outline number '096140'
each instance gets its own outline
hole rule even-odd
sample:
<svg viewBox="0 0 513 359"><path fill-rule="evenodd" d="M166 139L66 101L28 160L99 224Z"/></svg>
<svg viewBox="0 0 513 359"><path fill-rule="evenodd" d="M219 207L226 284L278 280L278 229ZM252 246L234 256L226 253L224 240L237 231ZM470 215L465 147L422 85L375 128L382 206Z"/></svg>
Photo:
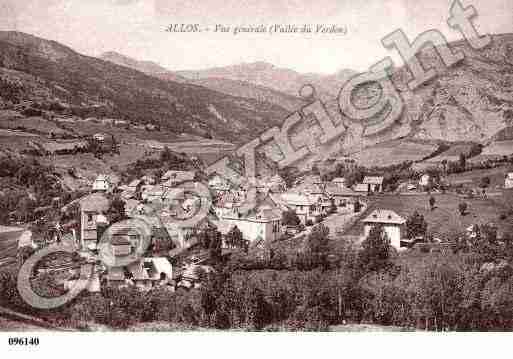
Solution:
<svg viewBox="0 0 513 359"><path fill-rule="evenodd" d="M39 338L35 337L27 338L29 337L12 337L8 339L8 344L14 346L38 346L39 344Z"/></svg>

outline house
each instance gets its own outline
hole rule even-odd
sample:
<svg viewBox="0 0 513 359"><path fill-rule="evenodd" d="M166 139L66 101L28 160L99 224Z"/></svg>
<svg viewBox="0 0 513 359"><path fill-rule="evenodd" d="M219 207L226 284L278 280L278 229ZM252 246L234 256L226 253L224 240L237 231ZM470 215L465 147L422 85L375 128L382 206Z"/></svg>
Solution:
<svg viewBox="0 0 513 359"><path fill-rule="evenodd" d="M148 291L156 286L169 284L171 282L173 273L171 264L165 257L153 257L141 259L131 264L126 268L130 274L130 278L135 286L142 291Z"/></svg>
<svg viewBox="0 0 513 359"><path fill-rule="evenodd" d="M94 181L92 187L92 191L95 192L110 192L112 186L110 178L106 175L101 174L97 176L97 177Z"/></svg>
<svg viewBox="0 0 513 359"><path fill-rule="evenodd" d="M103 233L104 229L108 226L108 220L104 215L108 210L110 206L110 201L102 192L96 192L84 197L79 201L81 217L81 243L84 248L88 248L92 250L96 249L96 246Z"/></svg>
<svg viewBox="0 0 513 359"><path fill-rule="evenodd" d="M148 271L150 279L156 282L160 282L160 284L166 284L170 282L173 278L173 274L172 265L166 257L153 257L144 259L144 264Z"/></svg>
<svg viewBox="0 0 513 359"><path fill-rule="evenodd" d="M513 188L513 172L511 172L507 174L505 178L505 183L504 187L507 189Z"/></svg>
<svg viewBox="0 0 513 359"><path fill-rule="evenodd" d="M182 268L182 272L178 277L182 279L178 282L178 287L183 287L189 289L193 287L199 287L201 284L201 279L202 273L205 274L213 273L214 271L213 267L206 265L191 264L187 264Z"/></svg>
<svg viewBox="0 0 513 359"><path fill-rule="evenodd" d="M384 178L381 176L365 176L363 182L362 181L363 184L368 186L368 192L382 192L383 190L383 182Z"/></svg>
<svg viewBox="0 0 513 359"><path fill-rule="evenodd" d="M335 178L330 182L337 186L341 188L344 188L346 183L346 179L342 177L339 177Z"/></svg>
<svg viewBox="0 0 513 359"><path fill-rule="evenodd" d="M133 192L137 192L139 190L143 183L142 180L136 179L135 179L128 184L127 189L133 191Z"/></svg>
<svg viewBox="0 0 513 359"><path fill-rule="evenodd" d="M406 225L406 220L393 211L386 209L376 209L367 217L362 221L364 225L364 237L367 238L372 228L378 225L382 226L384 231L390 240L391 245L397 249L401 248L401 240L405 235Z"/></svg>
<svg viewBox="0 0 513 359"><path fill-rule="evenodd" d="M161 181L165 183L163 184L168 187L173 187L180 183L194 180L196 173L193 171L183 171L169 170L161 177Z"/></svg>
<svg viewBox="0 0 513 359"><path fill-rule="evenodd" d="M128 284L125 272L127 270L123 267L109 267L106 274L104 278L105 278L108 284L112 286L116 286L120 287L125 286Z"/></svg>
<svg viewBox="0 0 513 359"><path fill-rule="evenodd" d="M125 205L124 210L125 208L125 214L129 217L133 214L137 214L138 212L138 208L141 204L140 202L134 199L125 199Z"/></svg>
<svg viewBox="0 0 513 359"><path fill-rule="evenodd" d="M217 224L220 232L225 235L235 226L242 232L243 238L251 243L259 242L260 243L277 240L281 235L281 223L282 211L271 196L267 193L261 193L257 195L255 207L242 214L238 205L229 208L219 217L220 219Z"/></svg>
<svg viewBox="0 0 513 359"><path fill-rule="evenodd" d="M423 174L420 178L419 182L419 186L424 187L426 187L430 185L430 182L431 178L429 174Z"/></svg>

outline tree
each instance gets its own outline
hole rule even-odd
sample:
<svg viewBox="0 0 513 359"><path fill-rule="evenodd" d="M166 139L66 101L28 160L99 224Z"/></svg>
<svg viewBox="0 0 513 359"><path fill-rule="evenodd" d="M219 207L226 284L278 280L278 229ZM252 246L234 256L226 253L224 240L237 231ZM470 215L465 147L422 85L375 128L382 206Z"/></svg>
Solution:
<svg viewBox="0 0 513 359"><path fill-rule="evenodd" d="M286 226L291 226L295 227L299 225L301 222L299 218L296 213L292 210L287 210L289 211L284 211L282 214L282 224Z"/></svg>
<svg viewBox="0 0 513 359"><path fill-rule="evenodd" d="M489 177L487 176L483 177L482 176L479 186L484 189L485 188L489 187L490 183L491 182Z"/></svg>
<svg viewBox="0 0 513 359"><path fill-rule="evenodd" d="M263 328L268 320L267 315L267 311L266 309L267 305L264 294L259 287L251 286L248 293L246 301L247 305L248 317L249 324L253 329L259 330Z"/></svg>
<svg viewBox="0 0 513 359"><path fill-rule="evenodd" d="M244 240L242 232L241 232L237 226L234 226L226 235L226 243L229 247L236 248L243 248L244 246Z"/></svg>
<svg viewBox="0 0 513 359"><path fill-rule="evenodd" d="M111 223L114 223L124 219L127 218L125 211L125 203L121 198L120 196L115 196L111 202L110 206L108 210L108 215Z"/></svg>
<svg viewBox="0 0 513 359"><path fill-rule="evenodd" d="M433 211L435 207L436 200L435 200L434 196L430 196L429 201L429 203L431 211Z"/></svg>
<svg viewBox="0 0 513 359"><path fill-rule="evenodd" d="M411 239L420 236L424 237L426 233L427 229L427 223L424 218L425 217L416 211L406 220L406 227L407 237Z"/></svg>
<svg viewBox="0 0 513 359"><path fill-rule="evenodd" d="M466 213L468 206L469 205L465 202L461 202L458 207L459 212L461 216L464 216Z"/></svg>
<svg viewBox="0 0 513 359"><path fill-rule="evenodd" d="M364 169L360 167L357 167L350 171L346 176L346 186L351 187L355 184L357 183L361 183L364 179L365 173Z"/></svg>
<svg viewBox="0 0 513 359"><path fill-rule="evenodd" d="M288 188L292 187L297 179L300 175L300 170L296 167L291 166L287 166L279 170L279 175L285 182Z"/></svg>
<svg viewBox="0 0 513 359"><path fill-rule="evenodd" d="M389 251L390 244L390 240L380 224L376 226L372 227L367 238L362 243L362 248L359 253L359 260L362 266L367 272L376 271L388 267L389 263L390 249Z"/></svg>
<svg viewBox="0 0 513 359"><path fill-rule="evenodd" d="M460 153L458 162L460 170L461 171L465 171L466 169L466 158L464 154L462 153Z"/></svg>
<svg viewBox="0 0 513 359"><path fill-rule="evenodd" d="M329 240L329 228L323 224L320 224L314 227L313 226L311 233L308 235L307 246L313 266L321 265L324 269L327 269L328 263L327 258L329 250L328 244Z"/></svg>

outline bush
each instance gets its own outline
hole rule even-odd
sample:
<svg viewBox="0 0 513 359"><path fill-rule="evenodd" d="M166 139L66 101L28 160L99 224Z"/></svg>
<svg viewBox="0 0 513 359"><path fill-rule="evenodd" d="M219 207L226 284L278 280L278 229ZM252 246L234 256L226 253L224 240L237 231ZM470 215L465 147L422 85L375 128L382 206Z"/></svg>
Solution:
<svg viewBox="0 0 513 359"><path fill-rule="evenodd" d="M41 110L30 107L25 109L22 112L23 115L27 117L37 116L41 116L42 115L42 111Z"/></svg>
<svg viewBox="0 0 513 359"><path fill-rule="evenodd" d="M305 223L306 226L312 226L313 225L313 221L310 219L308 219Z"/></svg>
<svg viewBox="0 0 513 359"><path fill-rule="evenodd" d="M463 202L459 204L458 209L461 216L463 216L465 215L468 208L468 204L465 202Z"/></svg>

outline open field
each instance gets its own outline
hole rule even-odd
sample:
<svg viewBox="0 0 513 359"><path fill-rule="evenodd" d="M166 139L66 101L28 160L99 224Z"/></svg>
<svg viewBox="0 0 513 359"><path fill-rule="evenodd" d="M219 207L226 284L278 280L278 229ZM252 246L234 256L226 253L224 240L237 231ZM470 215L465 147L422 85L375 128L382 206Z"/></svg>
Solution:
<svg viewBox="0 0 513 359"><path fill-rule="evenodd" d="M364 218L375 209L389 209L394 211L406 219L410 215L416 210L425 217L428 224L428 231L432 233L435 237L439 237L445 239L452 234L460 233L473 224L481 224L492 222L496 224L501 228L507 228L511 219L500 220L499 216L504 211L496 203L489 199L465 199L453 194L434 194L436 202L436 207L432 212L428 205L429 196L376 195L368 198L369 207L361 218ZM359 222L347 230L346 234L351 235L361 235L363 232L363 224ZM461 216L458 211L458 204L465 201L469 206L466 215Z"/></svg>
<svg viewBox="0 0 513 359"><path fill-rule="evenodd" d="M420 160L428 156L436 150L437 146L433 144L400 141L400 142L395 141L390 143L376 145L365 149L360 152L351 155L359 164L367 167L376 166L386 166L401 163L407 161L415 161Z"/></svg>
<svg viewBox="0 0 513 359"><path fill-rule="evenodd" d="M446 177L449 183L466 183L473 186L478 186L481 181L482 177L490 177L490 188L502 188L504 185L504 181L505 175L513 170L513 167L508 165L487 169L467 171L462 173L452 174Z"/></svg>
<svg viewBox="0 0 513 359"><path fill-rule="evenodd" d="M493 142L489 145L483 148L482 155L487 156L505 156L513 154L513 140L509 140L505 141L499 141Z"/></svg>

